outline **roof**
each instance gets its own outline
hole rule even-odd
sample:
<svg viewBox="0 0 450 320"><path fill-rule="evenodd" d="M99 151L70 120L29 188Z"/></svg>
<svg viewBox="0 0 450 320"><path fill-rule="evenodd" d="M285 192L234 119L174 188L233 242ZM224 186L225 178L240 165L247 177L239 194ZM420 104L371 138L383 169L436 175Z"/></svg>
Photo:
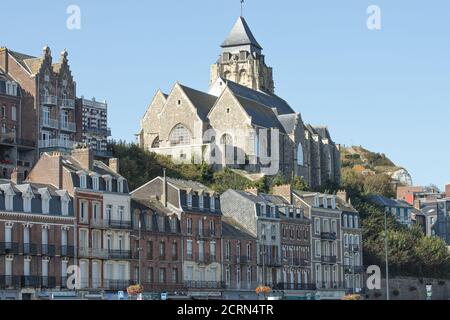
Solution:
<svg viewBox="0 0 450 320"><path fill-rule="evenodd" d="M260 194L261 198L262 197L269 202L270 202L277 205L285 205L289 206L290 204L286 199L282 197L277 195L265 194Z"/></svg>
<svg viewBox="0 0 450 320"><path fill-rule="evenodd" d="M180 86L189 99L196 108L199 116L203 121L207 121L207 116L211 109L214 105L217 99L217 97L204 92L200 91L194 89L180 84Z"/></svg>
<svg viewBox="0 0 450 320"><path fill-rule="evenodd" d="M117 173L112 170L105 164L101 161L95 160L93 162L93 167L91 171L96 173L100 175L110 175L113 177L119 178L123 176ZM74 157L66 155L62 155L62 165L70 171L76 173L76 172L84 170L84 171L88 171L87 169L80 165L80 164Z"/></svg>
<svg viewBox="0 0 450 320"><path fill-rule="evenodd" d="M283 115L279 115L278 118L279 122L283 125L284 129L287 133L292 133L294 130L297 123L298 114L283 114Z"/></svg>
<svg viewBox="0 0 450 320"><path fill-rule="evenodd" d="M15 193L22 193L22 191L16 186L20 186L29 185L34 195L39 196L40 196L39 188L40 189L47 188L51 197L54 198L59 198L62 196L56 191L60 190L49 184L37 183L24 181L24 182L17 184L13 183L11 180L5 179L0 179L0 185L10 184L12 187Z"/></svg>
<svg viewBox="0 0 450 320"><path fill-rule="evenodd" d="M160 213L164 213L166 215L173 215L174 213L169 209L164 206L160 201L156 200L152 200L142 199L132 198L131 201L131 206L132 210L136 209L143 210L150 210L154 212Z"/></svg>
<svg viewBox="0 0 450 320"><path fill-rule="evenodd" d="M272 203L260 195L256 195L252 193L246 191L236 190L231 190L233 191L241 196L246 199L252 202L257 203L266 203L264 204Z"/></svg>
<svg viewBox="0 0 450 320"><path fill-rule="evenodd" d="M369 200L374 203L380 206L387 207L397 207L412 208L409 204L403 201L398 200L390 199L381 195L374 195L369 197Z"/></svg>
<svg viewBox="0 0 450 320"><path fill-rule="evenodd" d="M294 114L295 112L289 105L286 101L276 95L260 91L257 91L239 84L230 80L222 79L227 86L235 95L250 99L255 101L270 108L277 108L278 115L287 114Z"/></svg>
<svg viewBox="0 0 450 320"><path fill-rule="evenodd" d="M236 98L245 110L252 119L252 123L259 126L267 128L277 128L281 130L279 131L285 132L284 127L282 126L273 110L253 100L248 99L238 96Z"/></svg>
<svg viewBox="0 0 450 320"><path fill-rule="evenodd" d="M250 239L248 240L254 239L248 231L234 219L230 217L227 217L223 216L222 219L222 236L225 237L229 237L235 239Z"/></svg>
<svg viewBox="0 0 450 320"><path fill-rule="evenodd" d="M223 48L228 47L248 45L252 45L259 49L263 49L262 48L257 41L253 35L247 23L241 15L237 20L232 29L230 33L224 41L221 46Z"/></svg>
<svg viewBox="0 0 450 320"><path fill-rule="evenodd" d="M314 129L317 134L323 139L327 139L331 140L331 136L330 135L327 127L323 126L313 126Z"/></svg>
<svg viewBox="0 0 450 320"><path fill-rule="evenodd" d="M345 201L341 197L337 196L336 197L336 205L339 209L339 210L347 212L358 213L358 211L350 204Z"/></svg>
<svg viewBox="0 0 450 320"><path fill-rule="evenodd" d="M186 189L190 189L197 192L199 191L214 192L213 190L206 186L198 182L193 181L189 180L176 179L174 178L166 177L167 182L168 182L178 188L181 189L185 190Z"/></svg>

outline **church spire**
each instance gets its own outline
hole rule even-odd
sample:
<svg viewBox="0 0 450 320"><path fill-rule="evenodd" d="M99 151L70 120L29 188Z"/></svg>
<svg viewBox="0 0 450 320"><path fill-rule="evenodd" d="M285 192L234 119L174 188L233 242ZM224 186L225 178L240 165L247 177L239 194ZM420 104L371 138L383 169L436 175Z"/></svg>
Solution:
<svg viewBox="0 0 450 320"><path fill-rule="evenodd" d="M262 48L257 41L253 35L245 19L241 16L240 16L233 27L230 33L220 47L225 48L236 47L247 46L249 45L253 50L256 49L258 51L262 50Z"/></svg>

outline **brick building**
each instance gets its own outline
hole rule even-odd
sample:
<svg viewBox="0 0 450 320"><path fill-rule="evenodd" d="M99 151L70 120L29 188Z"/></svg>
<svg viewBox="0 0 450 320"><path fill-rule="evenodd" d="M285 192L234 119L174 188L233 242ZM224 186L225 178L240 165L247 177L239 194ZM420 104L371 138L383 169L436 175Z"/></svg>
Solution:
<svg viewBox="0 0 450 320"><path fill-rule="evenodd" d="M22 124L22 95L25 95L16 81L6 74L0 69L0 134L0 176L9 179L14 169L17 168L25 174L30 170L35 158L35 149L36 145L34 141L23 139L26 134L23 129Z"/></svg>
<svg viewBox="0 0 450 320"><path fill-rule="evenodd" d="M77 229L78 264L80 268L81 290L101 290L112 291L124 290L130 285L130 265L132 258L130 243L131 224L130 205L131 198L128 189L127 181L118 172L118 159L110 159L109 166L100 161L95 161L92 150L85 148L73 150L70 155L64 155L58 152L43 154L28 176L28 180L34 182L44 182L65 190L74 198Z"/></svg>
<svg viewBox="0 0 450 320"><path fill-rule="evenodd" d="M196 182L162 177L158 177L132 192L132 197L139 199L148 199L152 198L160 201L162 205L177 214L180 223L183 240L182 246L183 280L185 288L191 296L220 296L224 285L221 279L221 213L220 200L217 193L205 186Z"/></svg>
<svg viewBox="0 0 450 320"><path fill-rule="evenodd" d="M133 228L131 246L134 258L131 265L132 275L132 279L135 283L139 283L143 286L146 293L156 293L167 292L173 294L183 291L185 289L183 281L182 272L183 265L182 262L182 238L180 221L177 214L161 204L158 200L144 199L133 198L131 203L132 209L132 214Z"/></svg>
<svg viewBox="0 0 450 320"><path fill-rule="evenodd" d="M67 289L67 270L69 266L73 265L75 256L74 243L75 222L72 197L65 191L48 184L21 182L16 180L17 175L13 174L14 181L0 179L0 299L33 299L50 291L59 291Z"/></svg>

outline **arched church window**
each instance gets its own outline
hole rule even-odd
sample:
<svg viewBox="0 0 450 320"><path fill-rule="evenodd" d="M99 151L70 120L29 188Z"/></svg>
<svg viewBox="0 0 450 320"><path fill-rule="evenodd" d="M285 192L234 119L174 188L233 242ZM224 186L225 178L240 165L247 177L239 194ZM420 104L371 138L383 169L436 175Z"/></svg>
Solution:
<svg viewBox="0 0 450 320"><path fill-rule="evenodd" d="M304 164L304 158L303 147L301 143L299 143L297 153L297 164L301 166L305 165Z"/></svg>
<svg viewBox="0 0 450 320"><path fill-rule="evenodd" d="M239 81L241 84L245 84L247 81L247 73L245 69L241 69L239 73Z"/></svg>
<svg viewBox="0 0 450 320"><path fill-rule="evenodd" d="M171 146L183 145L187 145L191 144L191 135L189 131L185 126L181 124L177 124L172 130L171 134L170 135L170 140Z"/></svg>
<svg viewBox="0 0 450 320"><path fill-rule="evenodd" d="M228 146L232 146L233 144L233 139L231 135L225 133L225 134L222 135L221 140L221 144Z"/></svg>
<svg viewBox="0 0 450 320"><path fill-rule="evenodd" d="M159 136L157 136L153 141L151 145L151 148L159 148L160 145L159 140Z"/></svg>
<svg viewBox="0 0 450 320"><path fill-rule="evenodd" d="M224 78L227 80L231 80L231 72L229 71L225 71L224 74Z"/></svg>

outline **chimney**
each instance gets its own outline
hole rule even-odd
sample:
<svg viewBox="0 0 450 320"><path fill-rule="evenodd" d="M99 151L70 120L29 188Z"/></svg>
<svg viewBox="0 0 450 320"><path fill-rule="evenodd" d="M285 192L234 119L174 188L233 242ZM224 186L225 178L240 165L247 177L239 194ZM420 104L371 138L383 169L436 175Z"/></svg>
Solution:
<svg viewBox="0 0 450 320"><path fill-rule="evenodd" d="M277 195L282 197L291 204L292 204L292 189L290 184L285 184L287 185L274 186L272 189L272 194Z"/></svg>
<svg viewBox="0 0 450 320"><path fill-rule="evenodd" d="M14 168L11 174L11 179L10 179L12 183L17 184L21 184L23 181L23 173L19 172L18 168Z"/></svg>
<svg viewBox="0 0 450 320"><path fill-rule="evenodd" d="M255 195L258 196L258 189L254 187L250 188L247 188L245 191L247 192Z"/></svg>
<svg viewBox="0 0 450 320"><path fill-rule="evenodd" d="M0 66L4 71L7 75L9 73L8 58L8 49L5 47L1 47L0 50Z"/></svg>
<svg viewBox="0 0 450 320"><path fill-rule="evenodd" d="M73 149L71 155L72 157L78 161L83 168L84 169L91 171L93 168L93 152L87 147L83 146L83 147Z"/></svg>
<svg viewBox="0 0 450 320"><path fill-rule="evenodd" d="M450 198L450 184L447 184L445 187L445 196L446 198Z"/></svg>
<svg viewBox="0 0 450 320"><path fill-rule="evenodd" d="M348 203L348 195L346 190L339 190L336 195L346 203Z"/></svg>
<svg viewBox="0 0 450 320"><path fill-rule="evenodd" d="M116 173L119 173L119 162L118 158L110 158L109 161L108 165L110 169Z"/></svg>
<svg viewBox="0 0 450 320"><path fill-rule="evenodd" d="M419 210L421 209L421 204L420 199L415 199L414 202L414 207Z"/></svg>
<svg viewBox="0 0 450 320"><path fill-rule="evenodd" d="M166 206L167 208L167 183L166 174L166 170L164 167L163 172L163 181L162 192L161 201L165 208Z"/></svg>

